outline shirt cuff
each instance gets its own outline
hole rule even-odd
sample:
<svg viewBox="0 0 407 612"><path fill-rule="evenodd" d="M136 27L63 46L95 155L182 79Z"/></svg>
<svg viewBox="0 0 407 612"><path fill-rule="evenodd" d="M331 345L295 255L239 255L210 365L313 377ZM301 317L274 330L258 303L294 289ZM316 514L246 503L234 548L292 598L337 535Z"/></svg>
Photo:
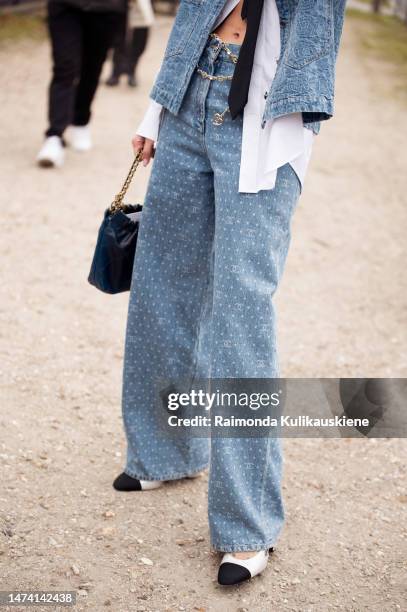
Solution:
<svg viewBox="0 0 407 612"><path fill-rule="evenodd" d="M159 130L161 113L163 108L161 104L158 103L153 100L151 100L146 112L143 118L136 131L136 134L141 136L152 140L156 142L158 138L158 134Z"/></svg>

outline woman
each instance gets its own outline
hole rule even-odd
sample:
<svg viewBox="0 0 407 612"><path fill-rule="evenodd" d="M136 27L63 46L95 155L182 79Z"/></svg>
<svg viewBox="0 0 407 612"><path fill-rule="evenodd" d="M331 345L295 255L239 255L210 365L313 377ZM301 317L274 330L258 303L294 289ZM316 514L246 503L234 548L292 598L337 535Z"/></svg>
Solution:
<svg viewBox="0 0 407 612"><path fill-rule="evenodd" d="M148 40L150 29L154 22L154 12L151 4L151 0L131 0L129 4L127 17L123 31L114 49L113 60L112 73L105 83L109 86L118 86L121 74L128 75L128 85L131 87L137 87L136 71L138 63L146 48Z"/></svg>
<svg viewBox="0 0 407 612"><path fill-rule="evenodd" d="M205 376L215 379L275 378L279 376L275 338L275 320L272 299L281 277L289 245L291 221L311 153L313 135L319 132L320 121L333 116L334 69L344 15L344 0L294 0L289 4L281 0L182 0L159 74L151 93L152 102L133 142L135 152L142 150L145 164L150 160L159 129L159 139L144 208L135 262L127 326L123 387L123 413L128 445L127 466L114 483L115 489L144 491L164 485L164 481L194 476L209 464L209 448L204 438L163 438L156 399L162 382ZM219 584L237 584L263 571L284 522L281 494L281 448L276 437L210 439L209 522L212 547L224 554L218 573Z"/></svg>

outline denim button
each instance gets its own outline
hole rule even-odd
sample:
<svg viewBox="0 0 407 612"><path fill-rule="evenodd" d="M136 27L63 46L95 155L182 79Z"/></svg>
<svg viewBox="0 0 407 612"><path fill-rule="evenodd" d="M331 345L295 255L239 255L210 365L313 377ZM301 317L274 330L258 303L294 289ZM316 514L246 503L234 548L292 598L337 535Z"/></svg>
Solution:
<svg viewBox="0 0 407 612"><path fill-rule="evenodd" d="M264 129L266 125L266 121L264 119L261 124L261 128Z"/></svg>
<svg viewBox="0 0 407 612"><path fill-rule="evenodd" d="M266 91L264 95L264 99L267 99L268 97L268 92Z"/></svg>

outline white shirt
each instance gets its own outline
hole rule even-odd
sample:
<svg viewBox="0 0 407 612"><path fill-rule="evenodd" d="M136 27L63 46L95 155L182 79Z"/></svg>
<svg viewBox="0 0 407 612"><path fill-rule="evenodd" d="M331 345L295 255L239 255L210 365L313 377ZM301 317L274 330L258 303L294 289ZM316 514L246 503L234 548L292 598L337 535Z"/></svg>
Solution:
<svg viewBox="0 0 407 612"><path fill-rule="evenodd" d="M303 127L302 113L291 114L269 121L262 127L262 121L267 95L276 71L281 48L279 15L275 0L265 0L257 41L247 104L244 110L241 160L239 182L239 192L248 193L256 193L262 190L274 189L278 168L289 162L303 185L311 154L314 137L313 131ZM157 141L162 106L152 99L150 105L137 131L138 135ZM240 0L227 0L224 7L215 24L213 29L217 28L237 5Z"/></svg>

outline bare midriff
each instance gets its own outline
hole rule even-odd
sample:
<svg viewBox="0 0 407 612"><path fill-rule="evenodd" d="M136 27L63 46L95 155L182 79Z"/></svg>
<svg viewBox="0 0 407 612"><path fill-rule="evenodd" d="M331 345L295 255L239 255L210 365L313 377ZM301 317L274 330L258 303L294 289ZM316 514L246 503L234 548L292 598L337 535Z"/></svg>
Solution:
<svg viewBox="0 0 407 612"><path fill-rule="evenodd" d="M242 20L241 15L243 0L241 0L232 12L228 16L218 27L214 32L223 42L231 44L242 44L246 31L246 21Z"/></svg>

